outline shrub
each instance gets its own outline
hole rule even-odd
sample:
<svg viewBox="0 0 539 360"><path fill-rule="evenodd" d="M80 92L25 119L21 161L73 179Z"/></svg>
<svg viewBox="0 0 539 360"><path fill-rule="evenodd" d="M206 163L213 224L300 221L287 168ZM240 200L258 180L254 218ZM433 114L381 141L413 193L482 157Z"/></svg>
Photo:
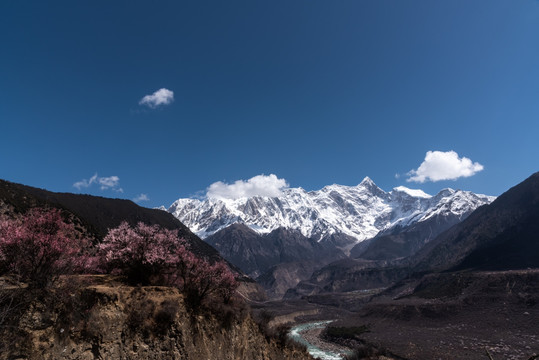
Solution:
<svg viewBox="0 0 539 360"><path fill-rule="evenodd" d="M99 254L105 268L114 273L126 275L129 282L135 284L147 285L153 283L164 282L163 278L170 274L178 260L179 249L183 247L183 241L179 239L174 231L163 229L156 225L152 226L139 222L135 228L130 227L127 222L123 222L119 227L110 230L99 247Z"/></svg>
<svg viewBox="0 0 539 360"><path fill-rule="evenodd" d="M76 278L68 277L63 279L53 289L49 289L43 302L47 308L53 309L58 314L55 322L55 326L58 330L62 329L69 329L81 331L94 308L99 301L97 292L93 289L87 287L92 283L84 278ZM59 331L58 333L63 334L67 336L69 332L63 332Z"/></svg>
<svg viewBox="0 0 539 360"><path fill-rule="evenodd" d="M207 261L198 257L186 250L180 254L177 270L179 275L176 284L186 296L187 304L197 308L210 294L216 294L222 297L225 303L228 303L238 285L233 275L226 265L222 262L211 264Z"/></svg>
<svg viewBox="0 0 539 360"><path fill-rule="evenodd" d="M163 229L156 225L151 226L139 222L134 229L125 222L118 227L109 231L99 248L99 255L102 259L103 267L114 273L126 275L128 280L132 284L151 285L165 285L178 287L185 294L188 304L195 308L199 306L210 294L215 294L221 297L225 303L229 301L238 285L232 273L224 262L218 262L213 264L197 256L186 248L186 244L183 239L179 239L174 231Z"/></svg>
<svg viewBox="0 0 539 360"><path fill-rule="evenodd" d="M256 322L258 326L260 331L265 335L266 339L269 339L275 335L269 325L272 319L276 316L272 313L264 309L265 310L258 311L260 312L253 313L253 318L255 322Z"/></svg>
<svg viewBox="0 0 539 360"><path fill-rule="evenodd" d="M152 332L153 328L153 318L156 306L154 301L150 299L140 299L132 301L129 305L127 323L129 330L134 333L139 333L145 338L149 337Z"/></svg>
<svg viewBox="0 0 539 360"><path fill-rule="evenodd" d="M226 303L216 297L210 297L205 303L208 308L220 323L224 329L230 329L233 325L246 319L250 313L247 304L239 297L233 297Z"/></svg>
<svg viewBox="0 0 539 360"><path fill-rule="evenodd" d="M0 287L0 329L7 327L11 327L12 324L18 320L32 299L28 296L28 290L17 287L10 288L2 284ZM2 348L0 345L0 351Z"/></svg>
<svg viewBox="0 0 539 360"><path fill-rule="evenodd" d="M154 317L155 326L155 330L157 334L165 334L170 328L173 324L179 310L179 306L178 302L171 300L164 300L161 304Z"/></svg>
<svg viewBox="0 0 539 360"><path fill-rule="evenodd" d="M128 304L127 309L127 316L126 323L132 334L140 334L143 338L147 338L151 336L160 336L165 334L169 331L175 320L180 307L177 301L170 299L165 300L158 304L152 299L146 296L144 293L135 291L133 299Z"/></svg>
<svg viewBox="0 0 539 360"><path fill-rule="evenodd" d="M76 268L80 268L85 262L84 252L89 244L88 240L78 237L73 225L65 222L62 218L60 211L55 209L48 210L37 208L28 211L21 219L0 219L0 271L13 274L21 281L28 283L30 287L43 288L49 285L61 275L70 272Z"/></svg>

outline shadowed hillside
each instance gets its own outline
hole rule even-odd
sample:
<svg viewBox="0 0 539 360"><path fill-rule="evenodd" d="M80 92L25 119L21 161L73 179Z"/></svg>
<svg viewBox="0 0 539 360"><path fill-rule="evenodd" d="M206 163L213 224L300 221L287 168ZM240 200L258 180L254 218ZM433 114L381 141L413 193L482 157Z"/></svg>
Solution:
<svg viewBox="0 0 539 360"><path fill-rule="evenodd" d="M328 242L318 242L303 235L297 230L279 228L267 234L260 235L244 224L237 223L225 228L208 237L206 241L217 249L223 257L257 280L267 291L272 298L281 298L288 289L294 287L298 282L309 278L313 271L330 262L345 257L343 252Z"/></svg>
<svg viewBox="0 0 539 360"><path fill-rule="evenodd" d="M539 173L535 173L526 180L505 192L492 203L479 208L466 219L447 230L428 243L414 255L403 259L386 262L376 262L357 259L332 263L315 272L310 280L299 283L295 292L289 292L292 296L308 295L321 292L333 292L350 291L369 288L375 284L379 287L389 286L400 280L411 277L418 279L422 274L431 272L468 269L473 270L505 270L535 268L539 268Z"/></svg>
<svg viewBox="0 0 539 360"><path fill-rule="evenodd" d="M90 233L98 239L102 239L107 233L108 229L116 227L125 220L131 225L141 222L152 225L156 224L168 229L177 229L179 236L185 238L190 244L193 251L198 254L215 258L219 257L217 251L203 241L172 215L164 211L142 207L129 200L105 198L96 196L67 193L56 193L45 190L6 181L0 179L0 200L13 212L21 213L32 207L41 206L49 206L66 210L78 217L81 222Z"/></svg>
<svg viewBox="0 0 539 360"><path fill-rule="evenodd" d="M425 271L457 269L498 270L522 269L539 267L539 172L534 174L524 181L510 189L499 197L491 204L480 208L470 215L466 220L443 233L430 243L416 255L412 259L415 271Z"/></svg>

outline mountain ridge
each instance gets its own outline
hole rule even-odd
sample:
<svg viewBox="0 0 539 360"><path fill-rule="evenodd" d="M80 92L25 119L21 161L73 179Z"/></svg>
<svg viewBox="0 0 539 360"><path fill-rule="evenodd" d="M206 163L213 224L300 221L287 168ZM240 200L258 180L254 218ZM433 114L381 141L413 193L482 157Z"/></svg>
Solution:
<svg viewBox="0 0 539 360"><path fill-rule="evenodd" d="M304 261L325 264L337 259L345 257L344 253L330 244L317 242L302 235L298 230L281 228L276 229L267 234L260 234L243 224L235 223L206 238L206 242L219 251L222 256L255 279L270 268L279 264Z"/></svg>
<svg viewBox="0 0 539 360"><path fill-rule="evenodd" d="M417 271L429 270L436 271L454 269L498 270L519 269L538 266L539 236L539 172L536 172L523 181L507 190L488 206L480 208L463 222L445 232L428 244L414 256Z"/></svg>
<svg viewBox="0 0 539 360"><path fill-rule="evenodd" d="M385 261L357 258L334 262L316 271L309 280L300 282L294 290L289 292L288 297L307 295L319 292L328 292L351 291L366 289L374 286L385 287L407 278L412 283L419 281L423 275L459 271L498 271L534 269L539 268L539 176L537 172L505 192L492 203L479 208L464 220L444 231L413 254L407 257ZM375 237L368 246L372 246Z"/></svg>
<svg viewBox="0 0 539 360"><path fill-rule="evenodd" d="M289 188L283 189L280 197L268 197L256 196L233 199L215 198L207 197L203 199L182 198L175 201L167 210L203 239L235 223L244 224L259 234L265 234L281 227L298 230L305 236L319 241L324 240L336 234L343 234L351 239L349 246L375 236L382 231L387 231L395 227L403 227L426 220L440 214L448 214L463 219L479 206L492 202L495 197L460 190L444 189L432 196L420 190L399 186L387 192L378 187L371 178L367 177L357 186L329 185L319 190L307 191L301 188ZM339 246L346 247L346 243Z"/></svg>
<svg viewBox="0 0 539 360"><path fill-rule="evenodd" d="M220 257L216 250L203 241L176 218L158 210L141 207L130 200L109 198L84 194L78 194L63 192L54 192L0 179L0 205L11 208L11 211L22 213L30 208L38 206L54 207L66 210L79 218L95 239L101 239L107 234L108 229L116 227L123 221L127 221L132 226L140 222L154 225L155 224L165 228L178 231L178 235L188 240L192 249L199 254L216 259Z"/></svg>

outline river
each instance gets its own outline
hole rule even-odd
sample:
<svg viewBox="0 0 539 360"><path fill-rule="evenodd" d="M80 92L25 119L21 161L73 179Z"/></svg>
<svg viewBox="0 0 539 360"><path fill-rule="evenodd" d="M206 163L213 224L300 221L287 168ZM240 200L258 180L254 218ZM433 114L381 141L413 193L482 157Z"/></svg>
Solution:
<svg viewBox="0 0 539 360"><path fill-rule="evenodd" d="M308 351L314 358L318 358L324 360L341 360L345 358L338 352L344 353L349 352L344 349L339 349L335 347L335 350L331 351L326 349L322 349L318 346L313 344L306 340L302 334L306 332L311 331L317 329L322 329L326 327L332 320L328 321L324 321L307 323L298 325L293 327L290 331L288 336L292 339L306 346Z"/></svg>

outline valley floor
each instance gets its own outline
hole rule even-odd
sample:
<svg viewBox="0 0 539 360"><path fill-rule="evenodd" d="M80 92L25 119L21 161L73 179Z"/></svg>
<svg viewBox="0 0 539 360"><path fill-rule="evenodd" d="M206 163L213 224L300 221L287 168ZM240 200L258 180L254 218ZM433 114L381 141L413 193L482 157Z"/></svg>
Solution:
<svg viewBox="0 0 539 360"><path fill-rule="evenodd" d="M533 355L539 354L539 309L524 307L502 307L499 311L488 309L482 309L478 306L455 311L451 305L447 306L447 314L430 318L424 313L430 311L430 304L409 304L399 304L400 309L392 309L398 313L397 317L404 316L398 319L393 316L388 317L382 314L371 313L358 319L361 323L368 324L370 331L360 336L363 340L380 347L385 347L407 359L432 359L451 360L460 359L475 360L488 359L487 350L493 359L508 360L528 359Z"/></svg>
<svg viewBox="0 0 539 360"><path fill-rule="evenodd" d="M365 326L367 330L349 344L377 349L383 354L392 354L398 359L421 360L439 359L444 360L486 360L521 360L536 359L539 354L539 269L514 271L445 273L430 276L419 284L414 284L415 291L407 294L388 291L376 296L368 304L357 298L354 305L353 294L327 294L296 300L266 303L263 309L295 324L325 320L336 320L328 326L351 327ZM317 339L321 331L310 331L304 335L309 341L324 349L324 341ZM332 346L325 346L328 351ZM370 359L381 358L375 356Z"/></svg>

